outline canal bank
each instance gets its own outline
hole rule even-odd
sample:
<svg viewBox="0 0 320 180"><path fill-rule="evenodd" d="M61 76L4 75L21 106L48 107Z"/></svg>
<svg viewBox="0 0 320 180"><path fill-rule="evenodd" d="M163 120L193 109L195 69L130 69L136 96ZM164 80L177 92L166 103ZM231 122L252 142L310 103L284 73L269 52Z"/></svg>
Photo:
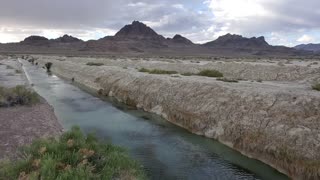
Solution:
<svg viewBox="0 0 320 180"><path fill-rule="evenodd" d="M98 136L102 139L127 148L132 156L141 162L152 179L287 179L286 177L275 170L257 160L248 158L214 140L191 134L185 130L174 125L155 115L140 111L134 110L126 106L113 104L109 101L105 101L84 92L65 81L54 75L48 76L41 67L32 66L27 63L24 67L29 79L34 85L35 90L44 97L55 109L56 114L67 129L73 125L78 125L87 132L93 131L97 132Z"/></svg>
<svg viewBox="0 0 320 180"><path fill-rule="evenodd" d="M215 139L239 151L248 156L262 161L285 173L295 179L319 179L320 173L319 163L320 139L319 123L320 115L320 94L310 88L302 88L287 83L261 83L246 81L235 83L227 83L215 80L215 78L170 76L166 75L155 75L138 72L136 69L113 66L103 66L95 67L74 61L69 61L68 58L55 60L55 57L38 57L40 63L53 62L53 72L66 78L74 78L76 82L94 89L104 95L114 97L119 101L162 116L167 120L196 134Z"/></svg>

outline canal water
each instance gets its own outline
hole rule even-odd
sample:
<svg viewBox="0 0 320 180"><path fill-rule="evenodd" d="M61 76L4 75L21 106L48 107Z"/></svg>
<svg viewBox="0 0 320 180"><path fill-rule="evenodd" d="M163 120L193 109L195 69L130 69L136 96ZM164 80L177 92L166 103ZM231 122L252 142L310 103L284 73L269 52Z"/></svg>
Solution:
<svg viewBox="0 0 320 180"><path fill-rule="evenodd" d="M163 180L178 179L207 180L252 180L256 179L275 180L289 179L269 166L264 164L259 161L248 158L220 143L214 140L192 134L181 128L174 125L155 115L137 110L131 109L110 99L101 99L79 88L71 83L60 78L54 75L49 75L41 68L30 64L26 62L22 62L27 76L33 85L34 89L52 105L58 118L66 130L77 124L85 132L95 132L100 140L112 143L126 148L131 156L142 164L150 179L159 179Z"/></svg>

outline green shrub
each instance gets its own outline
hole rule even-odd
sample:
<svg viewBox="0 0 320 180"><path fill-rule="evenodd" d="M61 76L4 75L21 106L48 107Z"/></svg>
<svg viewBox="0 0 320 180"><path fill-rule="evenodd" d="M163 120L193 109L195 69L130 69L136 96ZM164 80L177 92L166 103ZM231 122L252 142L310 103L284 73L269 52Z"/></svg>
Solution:
<svg viewBox="0 0 320 180"><path fill-rule="evenodd" d="M47 62L45 65L45 66L47 70L47 72L51 72L52 63L51 62Z"/></svg>
<svg viewBox="0 0 320 180"><path fill-rule="evenodd" d="M39 102L40 100L38 94L28 89L24 86L23 86L20 85L13 88L8 88L0 87L0 107L7 107L19 105L31 105Z"/></svg>
<svg viewBox="0 0 320 180"><path fill-rule="evenodd" d="M23 148L22 151L25 157L15 162L3 162L0 166L0 177L6 179L46 179L50 180L57 179L77 179L81 180L90 179L146 179L141 167L138 163L129 158L125 150L119 147L108 144L103 144L98 142L95 136L91 135L85 136L78 127L73 127L71 131L65 133L57 140L53 138L44 140L39 140L35 141L29 146Z"/></svg>
<svg viewBox="0 0 320 180"><path fill-rule="evenodd" d="M148 72L149 74L150 70L145 68L141 68L140 67L139 72Z"/></svg>
<svg viewBox="0 0 320 180"><path fill-rule="evenodd" d="M141 72L145 72L151 74L178 74L178 72L176 71L170 71L158 69L154 69L150 70L145 68L142 68L138 71Z"/></svg>
<svg viewBox="0 0 320 180"><path fill-rule="evenodd" d="M262 79L258 79L257 82L262 83L263 82Z"/></svg>
<svg viewBox="0 0 320 180"><path fill-rule="evenodd" d="M223 77L223 74L220 72L216 70L205 69L205 70L200 71L197 75L201 76L214 77Z"/></svg>
<svg viewBox="0 0 320 180"><path fill-rule="evenodd" d="M234 83L238 83L239 81L238 80L223 78L219 78L216 80L220 81Z"/></svg>
<svg viewBox="0 0 320 180"><path fill-rule="evenodd" d="M312 86L312 89L315 90L320 91L320 83L318 84L316 84Z"/></svg>
<svg viewBox="0 0 320 180"><path fill-rule="evenodd" d="M195 74L188 72L187 73L183 73L180 75L187 76L191 76Z"/></svg>
<svg viewBox="0 0 320 180"><path fill-rule="evenodd" d="M86 65L91 66L103 66L104 64L103 63L89 62L87 63L86 64Z"/></svg>
<svg viewBox="0 0 320 180"><path fill-rule="evenodd" d="M23 72L20 70L16 70L14 71L18 74L21 74Z"/></svg>
<svg viewBox="0 0 320 180"><path fill-rule="evenodd" d="M152 74L178 74L178 72L176 71L171 71L156 69L151 70L149 73Z"/></svg>
<svg viewBox="0 0 320 180"><path fill-rule="evenodd" d="M35 59L32 58L27 61L30 62L32 64L34 64Z"/></svg>

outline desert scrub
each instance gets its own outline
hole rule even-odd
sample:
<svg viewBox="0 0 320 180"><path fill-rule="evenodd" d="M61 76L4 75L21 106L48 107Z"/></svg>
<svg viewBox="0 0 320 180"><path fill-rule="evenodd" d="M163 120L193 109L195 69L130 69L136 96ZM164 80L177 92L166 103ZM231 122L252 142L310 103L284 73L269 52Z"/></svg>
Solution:
<svg viewBox="0 0 320 180"><path fill-rule="evenodd" d="M262 83L264 81L262 79L258 79L257 82Z"/></svg>
<svg viewBox="0 0 320 180"><path fill-rule="evenodd" d="M30 105L38 103L40 100L38 94L29 89L24 86L18 85L20 86L18 86L11 88L0 87L0 107L7 107L19 105Z"/></svg>
<svg viewBox="0 0 320 180"><path fill-rule="evenodd" d="M320 91L320 83L313 85L312 88L314 90Z"/></svg>
<svg viewBox="0 0 320 180"><path fill-rule="evenodd" d="M145 68L141 68L140 67L139 72L149 72L150 70Z"/></svg>
<svg viewBox="0 0 320 180"><path fill-rule="evenodd" d="M20 74L23 72L20 70L15 70L15 73Z"/></svg>
<svg viewBox="0 0 320 180"><path fill-rule="evenodd" d="M200 71L197 75L201 76L214 77L223 77L223 74L220 72L216 70L205 69L205 70Z"/></svg>
<svg viewBox="0 0 320 180"><path fill-rule="evenodd" d="M151 74L178 74L178 72L176 71L169 71L165 70L155 69L150 70L145 68L141 68L140 70L139 68L139 72L145 72Z"/></svg>
<svg viewBox="0 0 320 180"><path fill-rule="evenodd" d="M105 64L101 63L89 62L87 63L86 64L86 65L91 66L103 66Z"/></svg>
<svg viewBox="0 0 320 180"><path fill-rule="evenodd" d="M47 72L51 72L52 63L51 62L47 62L45 65L45 67L47 71Z"/></svg>
<svg viewBox="0 0 320 180"><path fill-rule="evenodd" d="M237 80L225 78L219 78L216 80L220 81L233 83L237 83L240 81Z"/></svg>
<svg viewBox="0 0 320 180"><path fill-rule="evenodd" d="M2 162L0 168L0 177L6 179L72 179L107 179L145 179L145 176L140 165L129 157L124 149L110 144L105 144L98 142L95 136L90 134L86 136L82 133L79 127L73 127L70 132L66 132L58 139L53 138L49 139L36 140L29 146L20 149L25 156L16 162Z"/></svg>
<svg viewBox="0 0 320 180"><path fill-rule="evenodd" d="M156 69L151 70L149 73L152 74L178 74L178 72L176 71L171 71Z"/></svg>
<svg viewBox="0 0 320 180"><path fill-rule="evenodd" d="M32 64L34 64L35 59L32 58L27 61L30 62Z"/></svg>
<svg viewBox="0 0 320 180"><path fill-rule="evenodd" d="M11 66L7 65L6 69L13 69Z"/></svg>
<svg viewBox="0 0 320 180"><path fill-rule="evenodd" d="M187 76L191 76L195 74L188 72L187 73L183 73L180 75Z"/></svg>

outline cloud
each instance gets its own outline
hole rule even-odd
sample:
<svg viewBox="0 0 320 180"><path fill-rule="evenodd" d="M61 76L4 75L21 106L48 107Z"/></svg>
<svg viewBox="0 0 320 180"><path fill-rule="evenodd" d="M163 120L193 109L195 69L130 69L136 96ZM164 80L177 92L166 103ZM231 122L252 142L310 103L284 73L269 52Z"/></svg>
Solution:
<svg viewBox="0 0 320 180"><path fill-rule="evenodd" d="M296 40L301 43L309 43L315 40L314 39L314 38L308 35L305 34Z"/></svg>
<svg viewBox="0 0 320 180"><path fill-rule="evenodd" d="M317 17L319 17L319 11L315 11L312 9L318 9L315 7L320 7L320 1L316 0L308 0L308 2L297 0L281 0L283 1L275 0L236 0L238 1L230 0L210 0L206 2L217 20L215 21L222 24L220 25L223 26L231 31L244 32L262 32L297 30L301 28L320 28L320 22Z"/></svg>
<svg viewBox="0 0 320 180"><path fill-rule="evenodd" d="M29 0L27 1L15 0L1 2L0 11L0 42L19 41L25 37L33 34L44 35L50 38L60 36L66 33L85 39L96 39L108 35L112 35L123 26L135 20L142 21L153 28L159 33L167 37L171 37L175 34L181 34L196 42L204 42L212 40L227 33L232 33L241 34L245 36L259 36L263 35L273 44L283 44L290 45L301 42L296 40L304 35L313 37L315 41L320 40L315 34L319 34L320 24L318 17L320 17L320 0L309 0L305 1L297 0L190 0L119 0L115 1L111 0Z"/></svg>
<svg viewBox="0 0 320 180"><path fill-rule="evenodd" d="M1 2L0 11L0 28L8 27L15 30L11 32L0 30L2 37L7 34L7 38L0 38L0 42L15 41L20 41L26 36L31 35L31 30L38 30L38 35L44 35L53 38L61 35L66 32L79 37L81 36L85 39L95 38L100 38L107 35L112 35L118 30L126 24L130 23L134 20L139 20L147 23L158 31L166 36L170 36L176 33L182 33L192 31L192 26L201 28L205 23L206 19L205 14L201 14L196 11L199 9L193 9L195 4L199 4L199 0L164 0L160 1L146 0L119 0L115 1L111 0L94 0L90 1L86 0L57 0L53 1L49 0L29 0L27 1L13 0ZM23 29L25 33L17 33ZM105 34L100 33L105 32Z"/></svg>
<svg viewBox="0 0 320 180"><path fill-rule="evenodd" d="M288 44L296 43L296 39L293 39L286 37L286 33L294 33L298 36L302 36L301 33L308 33L308 31L319 31L320 27L320 22L318 18L320 15L319 6L320 8L320 0L310 0L306 1L296 0L238 0L237 1L231 0L209 0L205 2L211 10L215 18L215 23L211 26L214 30L214 34L222 34L226 32L241 34L248 36L254 36L263 35L271 37L268 40L276 44L283 44L280 42L291 41ZM273 33L282 34L284 37L276 37L280 41L275 41L275 37L271 35Z"/></svg>

